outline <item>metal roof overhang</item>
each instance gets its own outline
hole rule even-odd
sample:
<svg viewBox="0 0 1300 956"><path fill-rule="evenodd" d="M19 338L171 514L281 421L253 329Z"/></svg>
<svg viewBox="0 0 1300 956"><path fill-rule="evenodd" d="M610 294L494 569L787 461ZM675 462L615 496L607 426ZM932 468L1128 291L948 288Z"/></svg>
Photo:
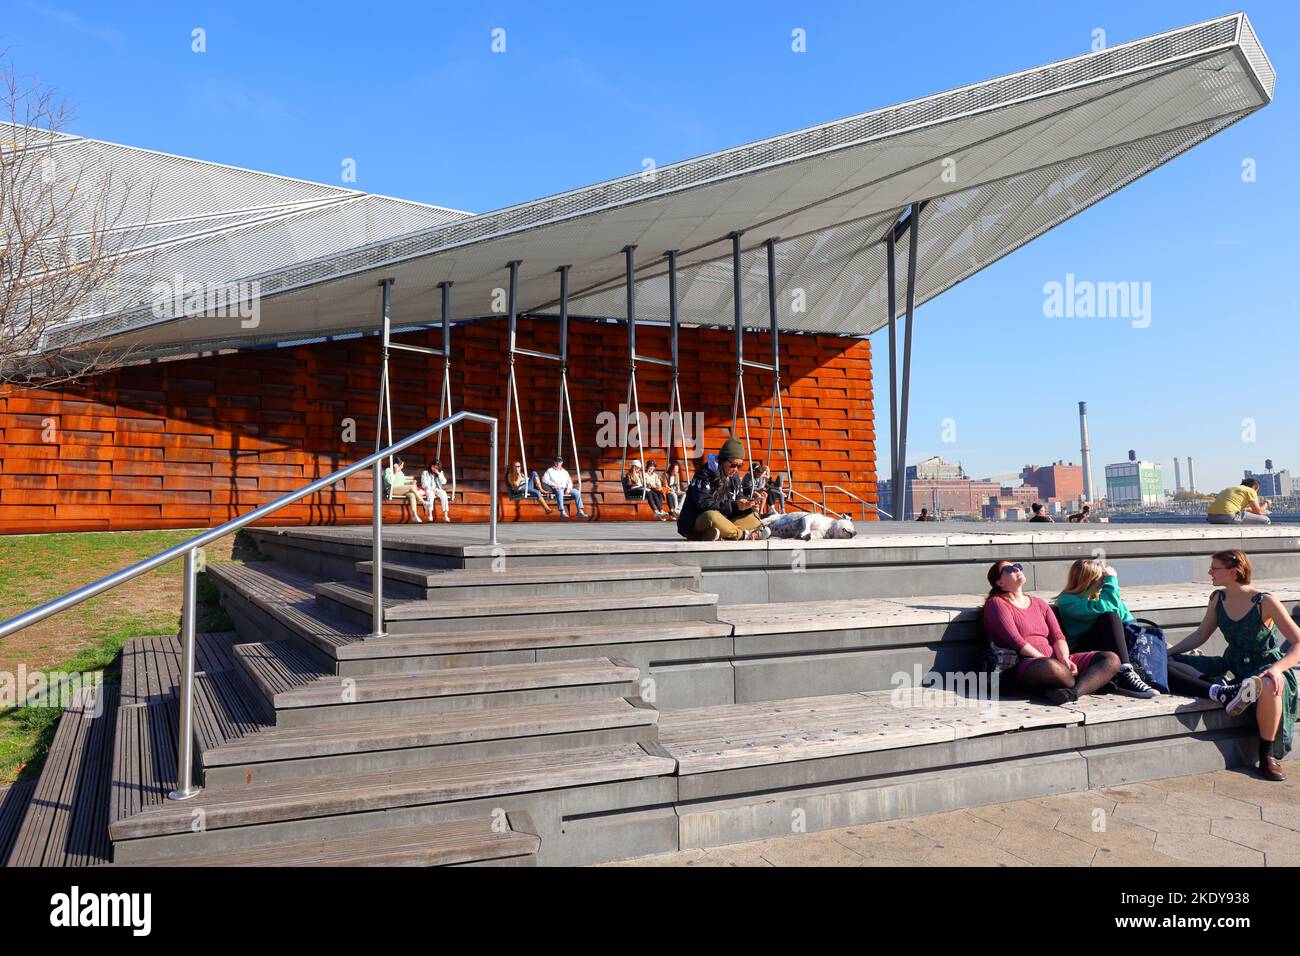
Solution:
<svg viewBox="0 0 1300 956"><path fill-rule="evenodd" d="M930 200L921 218L916 301L921 304L1271 101L1276 76L1244 14L1235 14L1056 63L672 165L485 214L462 218L307 261L277 261L291 255L257 221L169 247L151 274L214 282L259 281L261 292L259 323L254 327L234 316L159 317L148 305L71 323L51 336L51 344L129 343L137 356L162 356L373 331L379 323L379 279L394 277L392 314L395 327L439 322L439 281L452 281L454 320L487 317L498 311L508 261L519 260L520 312L543 313L556 304L559 266L569 265L572 314L617 317L624 315L623 246L638 246L638 321L667 321L663 253L678 249L680 318L685 323L731 326L733 311L729 233L741 231L745 326L768 325L765 240L777 236L778 295L802 291L803 311L780 310L781 328L864 335L887 323L883 235L912 201ZM331 221L316 209L277 220L277 230L328 229Z"/></svg>

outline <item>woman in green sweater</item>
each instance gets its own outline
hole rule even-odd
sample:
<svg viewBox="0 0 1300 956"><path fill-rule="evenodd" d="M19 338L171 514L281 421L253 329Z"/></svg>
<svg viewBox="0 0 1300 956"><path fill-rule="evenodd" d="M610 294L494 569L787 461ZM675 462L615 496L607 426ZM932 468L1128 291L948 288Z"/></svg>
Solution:
<svg viewBox="0 0 1300 956"><path fill-rule="evenodd" d="M1071 565L1065 589L1059 594L1056 603L1057 616L1072 653L1094 650L1113 651L1121 660L1121 669L1114 679L1115 688L1119 693L1134 697L1147 698L1158 696L1159 691L1151 687L1131 662L1125 624L1135 620L1120 595L1117 575L1114 568L1095 560L1079 559Z"/></svg>

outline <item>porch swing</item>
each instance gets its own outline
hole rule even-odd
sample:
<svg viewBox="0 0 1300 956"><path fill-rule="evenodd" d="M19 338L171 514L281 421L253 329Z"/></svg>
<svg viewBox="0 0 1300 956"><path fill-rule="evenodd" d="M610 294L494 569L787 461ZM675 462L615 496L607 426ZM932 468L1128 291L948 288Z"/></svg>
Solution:
<svg viewBox="0 0 1300 956"><path fill-rule="evenodd" d="M624 248L626 266L625 273L629 363L625 406L635 424L637 453L644 454L645 446L642 430L637 379L637 362L645 362L670 368L671 376L668 412L669 435L665 444L665 475L673 462L673 433L680 442L681 460L684 466L691 459L686 450L684 420L680 391L679 324L676 273L677 250L664 253L668 266L670 323L670 355L668 359L638 354L636 345L635 287L635 245L629 245ZM639 503L647 500L647 488L643 485L639 488L631 485L627 472L630 428L624 427L620 429L621 458L620 463L620 481L625 501ZM644 473L645 461L640 462Z"/></svg>
<svg viewBox="0 0 1300 956"><path fill-rule="evenodd" d="M780 489L785 498L795 494L781 390L781 375L775 249L778 237L765 240L771 347L771 363L745 359L742 288L740 232L733 232L730 237L732 241L733 288L735 330L736 380L729 433L732 438L740 438L737 432L738 424L743 422L746 464L754 462L744 385L744 374L746 367L773 372L773 383L768 437L765 449L769 459L775 450L774 439L776 427L779 421L782 452L788 484ZM770 460L766 463L771 474L779 477Z"/></svg>
<svg viewBox="0 0 1300 956"><path fill-rule="evenodd" d="M564 457L565 424L572 453L574 490L581 495L582 478L568 379L569 341L568 286L570 265L561 266L556 270L560 276L560 349L558 354L523 348L517 345L517 292L519 260L509 262L508 315L508 372L505 439L503 449L510 450L512 419L519 436L520 461L525 481L522 489L511 488L507 480L507 492L510 500L519 501L528 497L526 492L530 471L528 465L525 435L521 416L516 374L516 355L524 355L559 363L560 373L556 443L556 457ZM544 496L546 492L539 486L538 493Z"/></svg>

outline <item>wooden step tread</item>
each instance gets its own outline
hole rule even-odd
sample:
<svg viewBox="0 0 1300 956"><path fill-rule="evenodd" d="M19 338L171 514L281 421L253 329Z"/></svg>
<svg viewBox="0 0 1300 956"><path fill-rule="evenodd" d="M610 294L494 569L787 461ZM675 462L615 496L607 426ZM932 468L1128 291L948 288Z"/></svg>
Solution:
<svg viewBox="0 0 1300 956"><path fill-rule="evenodd" d="M280 696L302 689L313 687L322 681L328 681L332 689L338 687L339 679L326 671L317 661L290 640L241 644L234 647L234 654L250 677L268 697L278 703Z"/></svg>
<svg viewBox="0 0 1300 956"><path fill-rule="evenodd" d="M615 663L607 657L589 659L453 668L402 674L361 675L347 679L331 675L310 683L292 687L276 694L274 700L277 710L339 704L345 689L351 702L384 701L477 694L488 694L522 690L633 682L639 678L639 668Z"/></svg>
<svg viewBox="0 0 1300 956"><path fill-rule="evenodd" d="M214 767L254 762L438 746L483 741L655 725L659 712L618 698L610 700L577 701L458 711L402 718L380 717L308 727L270 728L203 752L204 766Z"/></svg>
<svg viewBox="0 0 1300 956"><path fill-rule="evenodd" d="M679 761L679 774L684 775L920 746L1032 729L1186 714L1217 708L1210 701L1165 694L1146 701L1113 694L1091 695L1059 708L1043 701L1012 698L990 701L964 698L947 689L918 688L915 692L885 690L752 703L710 706L666 712L659 721L658 744Z"/></svg>
<svg viewBox="0 0 1300 956"><path fill-rule="evenodd" d="M385 616L389 621L411 620L434 620L450 618L524 616L535 614L631 610L659 607L706 606L716 605L718 595L689 589L658 593L616 593L570 596L539 597L535 595L449 602L428 600L384 599ZM353 584L338 582L317 584L316 593L358 610L367 611L371 608L371 591Z"/></svg>
<svg viewBox="0 0 1300 956"><path fill-rule="evenodd" d="M569 565L512 567L502 571L483 569L437 569L395 562L384 561L385 577L409 582L430 588L450 588L509 585L579 583L588 582L663 579L695 579L701 572L696 566L670 564L600 564L574 567ZM357 569L367 576L372 575L372 561L357 562Z"/></svg>
<svg viewBox="0 0 1300 956"><path fill-rule="evenodd" d="M337 650L338 660L365 659L375 657L456 654L582 646L601 646L662 641L693 640L731 637L731 625L722 623L685 621L651 625L594 625L535 628L526 630L453 634L413 634L391 635L340 646Z"/></svg>
<svg viewBox="0 0 1300 956"><path fill-rule="evenodd" d="M453 763L412 769L385 771L226 790L207 790L186 801L154 805L112 824L111 835L114 841L189 832L196 809L202 809L208 830L496 796L588 785L672 774L677 763L671 758L651 755L635 744L616 747L554 752Z"/></svg>
<svg viewBox="0 0 1300 956"><path fill-rule="evenodd" d="M505 633L433 634L390 635L383 638L367 639L368 628L347 621L317 604L308 588L315 586L309 580L277 568L268 561L243 565L232 563L213 565L243 595L289 629L297 633L330 658L341 661L361 659L556 647L612 645L643 642L652 633L654 640L670 641L730 637L731 624L699 621L669 622L655 625L651 633L643 628L607 624L536 628Z"/></svg>
<svg viewBox="0 0 1300 956"><path fill-rule="evenodd" d="M178 867L275 866L294 867L317 866L369 866L382 865L441 866L535 855L541 844L539 836L511 829L495 830L493 817L479 817L406 828L370 831L324 840L305 841L219 853L157 860L136 865Z"/></svg>
<svg viewBox="0 0 1300 956"><path fill-rule="evenodd" d="M79 688L60 718L43 767L15 837L8 866L92 866L107 863L111 855L108 837L109 795L113 741L112 737L119 707L119 687L113 684Z"/></svg>

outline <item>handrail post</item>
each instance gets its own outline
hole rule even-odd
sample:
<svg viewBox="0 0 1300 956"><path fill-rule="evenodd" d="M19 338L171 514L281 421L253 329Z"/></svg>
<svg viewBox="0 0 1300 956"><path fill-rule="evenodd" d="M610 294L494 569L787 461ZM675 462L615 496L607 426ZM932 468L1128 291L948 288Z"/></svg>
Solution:
<svg viewBox="0 0 1300 956"><path fill-rule="evenodd" d="M498 542L497 534L498 514L498 424L496 419L492 419L490 433L490 457L491 461L490 478L490 529L489 542L490 546L496 546Z"/></svg>
<svg viewBox="0 0 1300 956"><path fill-rule="evenodd" d="M383 604L383 556L382 533L383 488L382 461L376 461L373 466L373 486L372 490L373 504L372 531L372 626L369 638L385 637L385 626Z"/></svg>
<svg viewBox="0 0 1300 956"><path fill-rule="evenodd" d="M183 601L181 635L181 680L178 699L177 788L169 793L170 800L185 800L201 792L193 783L193 689L196 661L197 548L191 548L184 555Z"/></svg>

